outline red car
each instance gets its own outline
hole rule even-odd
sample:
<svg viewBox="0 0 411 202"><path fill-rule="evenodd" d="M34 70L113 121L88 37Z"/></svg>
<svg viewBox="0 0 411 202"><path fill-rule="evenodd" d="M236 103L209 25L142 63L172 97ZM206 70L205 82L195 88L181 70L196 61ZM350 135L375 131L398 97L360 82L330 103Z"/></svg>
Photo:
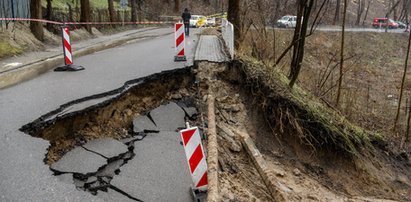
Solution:
<svg viewBox="0 0 411 202"><path fill-rule="evenodd" d="M374 20L372 26L375 28L381 28L379 27L385 28L387 25L388 23L388 28L391 29L397 29L399 26L399 24L394 21L395 20L384 18L374 18Z"/></svg>

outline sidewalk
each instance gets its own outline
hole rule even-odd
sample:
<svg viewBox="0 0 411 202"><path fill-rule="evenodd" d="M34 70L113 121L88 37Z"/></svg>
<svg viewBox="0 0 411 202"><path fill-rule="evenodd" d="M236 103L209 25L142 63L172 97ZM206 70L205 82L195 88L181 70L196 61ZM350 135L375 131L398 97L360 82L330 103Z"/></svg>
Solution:
<svg viewBox="0 0 411 202"><path fill-rule="evenodd" d="M14 85L23 81L28 80L38 75L62 65L64 64L62 46L57 46L55 47L50 47L43 51L30 52L17 56L8 58L0 61L0 89ZM76 59L81 56L82 56L117 46L139 40L161 36L173 33L171 29L166 30L166 31L158 27L151 27L147 28L141 28L122 32L110 35L106 35L95 38L74 42L72 42L72 46L74 61L76 64Z"/></svg>

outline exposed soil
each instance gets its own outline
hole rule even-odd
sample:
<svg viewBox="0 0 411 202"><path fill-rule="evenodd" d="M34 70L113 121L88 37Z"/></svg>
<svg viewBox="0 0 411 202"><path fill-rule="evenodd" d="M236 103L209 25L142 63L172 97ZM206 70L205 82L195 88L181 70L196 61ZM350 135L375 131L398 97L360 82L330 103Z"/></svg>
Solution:
<svg viewBox="0 0 411 202"><path fill-rule="evenodd" d="M365 201L390 200L411 201L410 161L404 153L404 159L400 160L385 147L382 141L373 142L377 148L369 153L364 149L356 156L352 156L336 148L318 148L314 149L304 140L297 137L292 125L285 123L283 129L273 126L278 125L278 119L272 119L266 114L269 108L282 107L284 111L291 106L280 106L276 103L272 106L264 106L263 100L278 99L279 93L265 88L257 89L252 86L265 86L264 79L259 79L248 73L242 76L230 76L231 82L222 81L223 85L219 85L219 91L225 91L224 96L229 98L231 106L241 106L239 113L222 122L229 123L234 116L235 124L231 124L248 131L279 181L295 193L293 200L314 201L344 200ZM270 89L275 88L279 88L272 85ZM261 94L255 92L261 89ZM318 133L322 130L317 127ZM307 133L308 128L303 128ZM244 71L249 73L249 69ZM257 79L252 82L247 81ZM255 95L250 98L250 94Z"/></svg>

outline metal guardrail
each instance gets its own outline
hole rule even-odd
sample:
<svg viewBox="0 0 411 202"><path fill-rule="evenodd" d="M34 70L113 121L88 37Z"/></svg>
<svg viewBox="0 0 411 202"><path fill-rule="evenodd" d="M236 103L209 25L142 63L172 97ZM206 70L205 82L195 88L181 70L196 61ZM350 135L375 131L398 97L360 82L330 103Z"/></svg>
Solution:
<svg viewBox="0 0 411 202"><path fill-rule="evenodd" d="M223 19L222 22L222 35L226 45L229 51L232 60L233 58L234 60L234 53L235 55L234 46L234 29L233 24L228 21L229 20Z"/></svg>

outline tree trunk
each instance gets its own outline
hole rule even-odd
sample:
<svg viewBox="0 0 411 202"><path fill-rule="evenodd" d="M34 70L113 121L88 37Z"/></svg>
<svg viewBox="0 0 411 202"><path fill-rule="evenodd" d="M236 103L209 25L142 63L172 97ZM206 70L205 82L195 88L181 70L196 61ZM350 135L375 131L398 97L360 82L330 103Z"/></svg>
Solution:
<svg viewBox="0 0 411 202"><path fill-rule="evenodd" d="M371 4L373 0L368 0L368 4L366 10L366 12L362 23L363 27L365 24L366 18L367 20L368 12L370 7L370 3Z"/></svg>
<svg viewBox="0 0 411 202"><path fill-rule="evenodd" d="M357 14L356 23L354 23L358 26L359 26L361 19L361 17L364 11L365 4L365 0L360 0L358 1Z"/></svg>
<svg viewBox="0 0 411 202"><path fill-rule="evenodd" d="M91 10L90 9L90 5L89 0L80 0L81 5L80 22L90 22L90 14ZM84 26L89 33L92 33L90 25L84 25Z"/></svg>
<svg viewBox="0 0 411 202"><path fill-rule="evenodd" d="M337 21L338 23L340 19L339 20L340 12L341 0L337 0L336 3L335 15L334 16L333 25L336 25Z"/></svg>
<svg viewBox="0 0 411 202"><path fill-rule="evenodd" d="M397 110L396 115L394 122L394 130L396 129L399 117L401 104L402 99L403 95L403 92L405 81L406 76L407 72L408 60L410 51L411 41L411 30L410 32L408 42L407 52L404 66L404 70L402 80L401 82L400 93L399 97Z"/></svg>
<svg viewBox="0 0 411 202"><path fill-rule="evenodd" d="M301 64L303 60L304 54L305 39L306 37L309 19L314 3L315 0L302 0L300 1L299 10L299 14L300 16L297 15L297 23L296 28L299 31L297 40L300 39L294 47L295 51L294 50L295 57L293 54L293 60L291 64L289 77L290 81L289 85L291 89L292 88L296 81L299 75L299 73L301 69ZM302 20L301 17L301 13L303 13L303 18ZM298 24L301 22L301 19L302 21L301 25Z"/></svg>
<svg viewBox="0 0 411 202"><path fill-rule="evenodd" d="M137 0L137 13L138 21L141 22L143 21L143 0Z"/></svg>
<svg viewBox="0 0 411 202"><path fill-rule="evenodd" d="M36 19L41 19L42 17L41 0L31 0L30 2L30 6L31 18ZM30 24L30 29L33 34L38 40L42 41L44 40L44 36L43 27L41 22L37 22L31 21Z"/></svg>
<svg viewBox="0 0 411 202"><path fill-rule="evenodd" d="M137 22L137 3L136 5L137 1L136 3L137 0L131 0L131 21L133 22Z"/></svg>
<svg viewBox="0 0 411 202"><path fill-rule="evenodd" d="M303 17L304 8L307 0L304 0L297 3L297 17L296 26L294 32L293 38L293 42L295 42L293 49L293 51L290 69L289 77L290 79L296 74L297 64L298 52L300 44L301 32L301 28Z"/></svg>
<svg viewBox="0 0 411 202"><path fill-rule="evenodd" d="M229 0L228 5L228 10L227 17L228 21L232 23L234 27L234 33L235 49L238 49L240 45L241 33L241 29L240 12L240 0Z"/></svg>
<svg viewBox="0 0 411 202"><path fill-rule="evenodd" d="M175 0L174 12L177 13L181 12L180 11L180 5L181 1L180 3L181 0Z"/></svg>
<svg viewBox="0 0 411 202"><path fill-rule="evenodd" d="M69 13L68 21L71 22L73 22L74 21L73 16L73 10L71 6L71 4L67 3L68 7Z"/></svg>
<svg viewBox="0 0 411 202"><path fill-rule="evenodd" d="M347 0L344 0L343 20L342 25L342 34L341 41L340 60L340 67L338 85L336 102L336 106L338 106L340 99L342 85L343 73L344 52L345 26L346 17L347 5Z"/></svg>
<svg viewBox="0 0 411 202"><path fill-rule="evenodd" d="M48 20L52 21L53 20L52 17L52 0L47 0L47 7L46 14L45 18ZM47 26L46 26L49 31L53 30L52 29L52 24L48 23L47 22Z"/></svg>
<svg viewBox="0 0 411 202"><path fill-rule="evenodd" d="M116 21L115 16L115 12L114 7L113 0L108 0L108 10L109 14L110 22L114 22Z"/></svg>

